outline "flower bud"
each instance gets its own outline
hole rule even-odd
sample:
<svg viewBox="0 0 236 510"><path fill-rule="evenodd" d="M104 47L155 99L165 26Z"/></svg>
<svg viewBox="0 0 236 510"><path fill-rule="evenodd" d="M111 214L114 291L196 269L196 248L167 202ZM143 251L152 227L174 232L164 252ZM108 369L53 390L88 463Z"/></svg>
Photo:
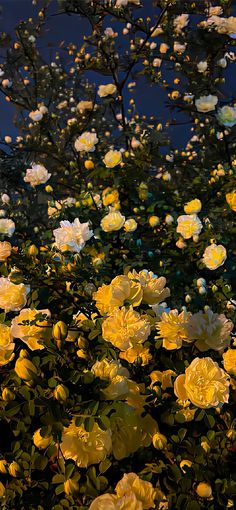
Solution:
<svg viewBox="0 0 236 510"><path fill-rule="evenodd" d="M37 247L34 244L30 246L28 250L28 255L33 257L38 255L39 251Z"/></svg>
<svg viewBox="0 0 236 510"><path fill-rule="evenodd" d="M11 476L16 477L20 476L21 472L21 469L19 465L16 461L14 461L10 463L8 467L8 471Z"/></svg>
<svg viewBox="0 0 236 510"><path fill-rule="evenodd" d="M157 216L154 215L150 217L148 221L149 221L149 225L153 228L160 224L160 218Z"/></svg>
<svg viewBox="0 0 236 510"><path fill-rule="evenodd" d="M5 474L7 473L7 461L5 459L1 459L0 462L0 473Z"/></svg>
<svg viewBox="0 0 236 510"><path fill-rule="evenodd" d="M84 163L85 168L88 170L93 170L94 168L94 164L92 160L86 160Z"/></svg>
<svg viewBox="0 0 236 510"><path fill-rule="evenodd" d="M212 495L212 490L211 485L205 482L201 482L197 485L196 490L197 495L203 498L210 498Z"/></svg>
<svg viewBox="0 0 236 510"><path fill-rule="evenodd" d="M5 488L3 484L2 483L1 481L0 484L0 498L2 498L4 496L5 492Z"/></svg>
<svg viewBox="0 0 236 510"><path fill-rule="evenodd" d="M227 438L231 440L235 440L236 438L236 430L232 429L229 429L226 433Z"/></svg>
<svg viewBox="0 0 236 510"><path fill-rule="evenodd" d="M55 398L61 403L66 402L66 401L69 396L69 391L66 386L62 385L64 384L59 384L55 389L53 393Z"/></svg>
<svg viewBox="0 0 236 510"><path fill-rule="evenodd" d="M201 447L203 448L206 453L208 453L210 450L211 449L209 443L206 441L202 441L201 443Z"/></svg>
<svg viewBox="0 0 236 510"><path fill-rule="evenodd" d="M74 479L69 479L64 482L64 491L66 495L72 495L72 496L76 495L79 491L79 486L78 482Z"/></svg>
<svg viewBox="0 0 236 510"><path fill-rule="evenodd" d="M53 188L49 185L45 186L45 190L48 194L49 193L53 192Z"/></svg>
<svg viewBox="0 0 236 510"><path fill-rule="evenodd" d="M167 437L162 434L158 432L159 433L154 434L153 438L152 439L153 445L155 449L160 450L165 449L167 445Z"/></svg>
<svg viewBox="0 0 236 510"><path fill-rule="evenodd" d="M22 379L26 381L31 381L37 373L37 369L33 363L28 359L24 357L19 357L15 364L15 370L18 376Z"/></svg>
<svg viewBox="0 0 236 510"><path fill-rule="evenodd" d="M53 327L53 338L56 340L62 340L66 338L67 334L67 328L66 324L62 321L58 321Z"/></svg>
<svg viewBox="0 0 236 510"><path fill-rule="evenodd" d="M2 392L2 400L7 402L13 400L14 400L15 396L13 392L9 389L8 388L4 388Z"/></svg>
<svg viewBox="0 0 236 510"><path fill-rule="evenodd" d="M38 429L33 435L33 441L35 446L41 449L45 449L52 443L53 439L52 435L45 437L44 438L41 434L41 429Z"/></svg>

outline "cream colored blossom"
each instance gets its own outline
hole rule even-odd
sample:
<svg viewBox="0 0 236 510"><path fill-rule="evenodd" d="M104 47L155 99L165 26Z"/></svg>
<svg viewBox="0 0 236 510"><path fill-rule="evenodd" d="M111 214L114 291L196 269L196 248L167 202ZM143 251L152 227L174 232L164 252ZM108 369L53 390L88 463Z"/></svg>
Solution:
<svg viewBox="0 0 236 510"><path fill-rule="evenodd" d="M6 241L2 241L4 242L0 242L0 262L6 261L9 256L10 258L12 247L10 243Z"/></svg>
<svg viewBox="0 0 236 510"><path fill-rule="evenodd" d="M95 147L98 142L97 134L93 132L88 132L86 131L80 136L75 140L75 147L76 151L81 152L85 151L86 152L94 152L96 147Z"/></svg>
<svg viewBox="0 0 236 510"><path fill-rule="evenodd" d="M98 361L92 366L91 370L94 374L95 376L100 378L103 379L108 379L112 380L114 377L118 376L122 376L129 377L129 371L118 361L113 360L111 361L105 358L103 360L99 361Z"/></svg>
<svg viewBox="0 0 236 510"><path fill-rule="evenodd" d="M236 123L236 107L231 107L226 105L219 109L218 113L217 114L217 118L220 124L221 124L227 127L233 127Z"/></svg>
<svg viewBox="0 0 236 510"><path fill-rule="evenodd" d="M213 243L206 248L203 255L203 261L207 268L211 270L214 270L223 265L227 257L227 253L225 247L222 245L217 245Z"/></svg>
<svg viewBox="0 0 236 510"><path fill-rule="evenodd" d="M235 39L236 37L236 17L231 16L231 17L226 18L215 15L212 15L205 21L201 24L206 28L214 28L218 33L223 34L229 35L231 38Z"/></svg>
<svg viewBox="0 0 236 510"><path fill-rule="evenodd" d="M104 85L100 85L98 89L98 93L99 97L106 97L113 94L117 91L117 86L112 83L110 84Z"/></svg>
<svg viewBox="0 0 236 510"><path fill-rule="evenodd" d="M187 14L182 14L177 16L176 16L173 23L175 33L178 34L180 34L183 28L185 28L189 23L189 15Z"/></svg>
<svg viewBox="0 0 236 510"><path fill-rule="evenodd" d="M4 218L0 218L0 235L3 234L9 237L11 237L13 234L15 230L15 223L10 219Z"/></svg>
<svg viewBox="0 0 236 510"><path fill-rule="evenodd" d="M202 224L200 220L196 214L190 214L188 215L182 215L177 218L177 221L178 225L176 231L181 234L181 236L185 239L189 239L194 236L199 234L201 232L202 228Z"/></svg>
<svg viewBox="0 0 236 510"><path fill-rule="evenodd" d="M5 324L1 323L0 324L0 366L3 366L10 362L14 357L14 349L15 345L13 341L12 342L12 337L10 329L10 327Z"/></svg>
<svg viewBox="0 0 236 510"><path fill-rule="evenodd" d="M50 179L51 175L47 170L42 164L35 164L33 163L31 168L30 168L26 170L26 174L24 178L24 181L30 183L32 187L45 183Z"/></svg>
<svg viewBox="0 0 236 510"><path fill-rule="evenodd" d="M200 312L194 314L190 317L186 327L187 331L188 338L192 340L196 340L196 345L199 350L203 352L209 349L212 349L216 351L220 351L229 345L230 341L230 335L233 328L233 324L231 320L227 319L224 314L217 315L219 314L213 313L210 309L205 312L200 311Z"/></svg>
<svg viewBox="0 0 236 510"><path fill-rule="evenodd" d="M104 232L111 232L120 230L123 226L125 222L125 216L122 215L119 210L112 209L101 221L101 227Z"/></svg>
<svg viewBox="0 0 236 510"><path fill-rule="evenodd" d="M83 426L76 426L73 420L71 424L63 429L62 440L60 446L64 459L71 459L76 463L78 467L86 467L92 464L96 464L104 460L111 452L111 435L110 430L105 431L100 428L96 422L93 427L93 428L90 432L86 432Z"/></svg>
<svg viewBox="0 0 236 510"><path fill-rule="evenodd" d="M175 381L174 386L174 390L177 397L182 400L190 400L195 407L204 408L218 407L221 404L228 402L229 394L229 376L224 370L220 368L218 364L208 357L203 358L195 358L186 370L184 374L179 375Z"/></svg>
<svg viewBox="0 0 236 510"><path fill-rule="evenodd" d="M119 349L123 351L142 343L147 339L150 333L150 323L138 313L133 310L133 307L127 308L123 307L120 309L115 309L110 316L105 319L102 325L102 330L103 338Z"/></svg>
<svg viewBox="0 0 236 510"><path fill-rule="evenodd" d="M0 308L4 309L6 313L7 312L12 311L17 311L21 309L25 306L27 299L27 295L30 290L29 286L25 286L24 284L16 284L12 283L9 279L5 277L0 277Z"/></svg>
<svg viewBox="0 0 236 510"><path fill-rule="evenodd" d="M61 252L68 251L79 253L85 245L86 241L90 239L93 235L93 231L89 229L89 222L84 223L80 223L79 218L76 218L72 224L68 221L60 221L60 228L53 230L53 233L55 237L55 245Z"/></svg>
<svg viewBox="0 0 236 510"><path fill-rule="evenodd" d="M38 121L42 120L43 116L43 112L39 109L37 109L35 110L30 112L29 115L30 119L36 122L37 121Z"/></svg>
<svg viewBox="0 0 236 510"><path fill-rule="evenodd" d="M165 287L166 283L166 277L159 277L152 272L144 269L139 272L133 270L128 273L128 277L135 282L138 282L141 286L143 293L143 302L150 305L155 305L163 302L166 298L170 296L170 289L167 287Z"/></svg>
<svg viewBox="0 0 236 510"><path fill-rule="evenodd" d="M190 312L182 311L179 315L178 310L175 309L168 312L161 313L160 321L156 325L159 337L163 339L163 347L170 350L178 349L182 347L182 342L188 340L187 334L186 327L191 316Z"/></svg>
<svg viewBox="0 0 236 510"><path fill-rule="evenodd" d="M11 329L11 333L14 338L18 338L22 340L32 351L39 349L39 350L44 349L43 341L50 338L52 328L50 327L47 319L41 320L32 325L24 324L24 321L34 321L37 314L41 314L46 315L49 319L51 315L48 309L39 310L33 309L27 308L29 309L22 309L19 315L12 320Z"/></svg>
<svg viewBox="0 0 236 510"><path fill-rule="evenodd" d="M211 95L206 96L202 96L198 99L195 100L195 105L198 112L206 113L211 111L215 110L215 107L218 102L218 97L210 94Z"/></svg>
<svg viewBox="0 0 236 510"><path fill-rule="evenodd" d="M116 150L109 150L105 155L103 161L107 169L108 168L113 168L118 165L122 162L122 154L120 151Z"/></svg>
<svg viewBox="0 0 236 510"><path fill-rule="evenodd" d="M190 214L196 214L200 212L202 207L201 201L200 200L196 198L186 203L184 207L184 211L187 215Z"/></svg>

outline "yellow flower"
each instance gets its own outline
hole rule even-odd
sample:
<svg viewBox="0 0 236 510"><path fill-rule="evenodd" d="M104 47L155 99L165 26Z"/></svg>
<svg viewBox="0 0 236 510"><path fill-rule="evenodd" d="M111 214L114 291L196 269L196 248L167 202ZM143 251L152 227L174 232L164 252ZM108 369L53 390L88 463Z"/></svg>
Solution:
<svg viewBox="0 0 236 510"><path fill-rule="evenodd" d="M201 232L202 228L202 224L200 220L196 214L191 214L189 215L182 215L177 218L177 221L178 225L176 231L181 234L181 236L185 239L189 239L194 236L199 234Z"/></svg>
<svg viewBox="0 0 236 510"><path fill-rule="evenodd" d="M122 498L122 497L127 495L131 492L133 492L137 500L141 502L143 510L155 507L154 498L155 500L155 490L150 482L142 480L137 474L130 472L132 473L125 474L121 480L117 484L115 490L118 498Z"/></svg>
<svg viewBox="0 0 236 510"><path fill-rule="evenodd" d="M228 401L229 395L229 376L224 370L220 368L218 364L208 357L203 358L195 358L186 370L184 374L179 375L175 381L174 386L174 390L177 397L182 400L190 400L195 407L204 408L208 408L215 407Z"/></svg>
<svg viewBox="0 0 236 510"><path fill-rule="evenodd" d="M210 484L205 482L201 482L197 485L196 490L197 495L203 498L210 498L212 495L212 489Z"/></svg>
<svg viewBox="0 0 236 510"><path fill-rule="evenodd" d="M98 93L99 97L105 97L109 95L111 95L115 93L117 89L115 85L112 83L110 84L104 85L100 85L98 89Z"/></svg>
<svg viewBox="0 0 236 510"><path fill-rule="evenodd" d="M150 226L153 228L154 228L158 225L160 224L160 218L157 216L151 216L148 221Z"/></svg>
<svg viewBox="0 0 236 510"><path fill-rule="evenodd" d="M201 96L199 99L195 100L195 105L198 112L200 112L207 113L207 112L215 110L215 107L218 102L218 97L214 95L210 95L206 96Z"/></svg>
<svg viewBox="0 0 236 510"><path fill-rule="evenodd" d="M22 340L33 351L39 349L39 350L44 349L44 345L42 343L43 340L50 338L51 333L51 329L47 320L37 320L36 324L31 325L27 324L24 325L24 321L34 321L37 314L43 314L50 318L51 315L49 309L39 310L33 309L27 308L29 309L22 309L19 315L12 320L11 328L11 332L14 338L18 338Z"/></svg>
<svg viewBox="0 0 236 510"><path fill-rule="evenodd" d="M85 132L75 140L75 144L74 144L76 151L81 152L82 151L90 152L94 152L96 147L95 147L98 142L98 140L97 136L95 132Z"/></svg>
<svg viewBox="0 0 236 510"><path fill-rule="evenodd" d="M184 209L185 213L188 214L196 214L200 212L202 207L201 201L198 199L194 199L185 204Z"/></svg>
<svg viewBox="0 0 236 510"><path fill-rule="evenodd" d="M96 464L104 460L111 451L111 435L110 430L104 431L95 423L92 430L90 432L86 432L83 425L77 427L73 420L67 428L64 428L62 435L61 450L65 459L72 459L80 467L86 467L91 464Z"/></svg>
<svg viewBox="0 0 236 510"><path fill-rule="evenodd" d="M5 261L11 254L12 247L10 243L6 241L2 241L4 242L0 242L0 262Z"/></svg>
<svg viewBox="0 0 236 510"><path fill-rule="evenodd" d="M93 102L91 101L81 101L77 104L76 108L79 112L80 113L82 114L83 113L87 110L92 110L93 108Z"/></svg>
<svg viewBox="0 0 236 510"><path fill-rule="evenodd" d="M12 341L12 337L10 327L9 327L5 324L0 323L0 366L3 366L10 362L14 357L14 353L13 353L15 345Z"/></svg>
<svg viewBox="0 0 236 510"><path fill-rule="evenodd" d="M105 319L102 325L102 330L103 338L119 349L123 351L142 343L147 339L150 333L150 326L149 322L140 316L139 313L135 312L132 307L127 308L123 307L120 309L115 309L110 316Z"/></svg>
<svg viewBox="0 0 236 510"><path fill-rule="evenodd" d="M167 437L162 434L158 432L153 436L152 440L154 448L158 450L162 450L166 448L167 444Z"/></svg>
<svg viewBox="0 0 236 510"><path fill-rule="evenodd" d="M236 376L236 349L228 349L223 355L223 362L224 368L228 373L233 375Z"/></svg>
<svg viewBox="0 0 236 510"><path fill-rule="evenodd" d="M148 348L143 347L143 345L136 345L136 346L132 348L132 347L127 350L123 352L120 352L119 356L120 358L125 360L129 363L133 363L139 358L141 361L141 365L143 366L147 365L152 358L152 356Z"/></svg>
<svg viewBox="0 0 236 510"><path fill-rule="evenodd" d="M109 150L105 155L103 161L107 169L108 168L113 168L118 165L122 162L122 155L120 151L116 150Z"/></svg>
<svg viewBox="0 0 236 510"><path fill-rule="evenodd" d="M137 228L138 225L136 221L135 220L130 218L131 219L126 220L124 224L124 228L126 233L130 232L134 232Z"/></svg>
<svg viewBox="0 0 236 510"><path fill-rule="evenodd" d="M205 312L201 311L197 313L192 315L189 320L187 326L187 331L188 339L192 340L196 340L196 345L199 350L203 352L209 349L212 349L218 351L222 350L229 345L230 341L230 334L233 328L233 324L231 320L227 319L223 313L219 315L214 313L210 309Z"/></svg>
<svg viewBox="0 0 236 510"><path fill-rule="evenodd" d="M203 261L207 268L211 270L214 270L223 265L227 257L227 253L225 247L222 245L210 244L205 250L203 256Z"/></svg>
<svg viewBox="0 0 236 510"><path fill-rule="evenodd" d="M235 212L236 212L236 189L234 190L233 191L226 194L226 200L231 209Z"/></svg>
<svg viewBox="0 0 236 510"><path fill-rule="evenodd" d="M172 350L181 348L183 340L188 340L186 329L187 324L191 315L189 312L183 311L179 314L178 310L174 309L169 312L165 312L161 315L160 320L157 324L158 336L163 339L163 347L168 350Z"/></svg>
<svg viewBox="0 0 236 510"><path fill-rule="evenodd" d="M169 288L165 288L166 282L166 277L158 277L151 271L143 270L138 273L134 270L128 273L128 277L132 280L138 282L141 286L143 293L143 302L150 305L154 305L159 303L163 301L170 296L170 292Z"/></svg>
<svg viewBox="0 0 236 510"><path fill-rule="evenodd" d="M108 187L104 189L102 193L102 201L104 206L108 206L114 204L114 202L118 202L119 200L119 194L118 190L115 189L110 187Z"/></svg>
<svg viewBox="0 0 236 510"><path fill-rule="evenodd" d="M98 361L92 366L91 370L94 374L95 376L100 378L103 379L108 379L112 380L117 376L122 376L129 377L129 372L126 368L122 366L120 362L113 360L109 361L108 359L104 358L103 360L99 361Z"/></svg>
<svg viewBox="0 0 236 510"><path fill-rule="evenodd" d="M131 282L129 278L125 275L121 275L114 278L109 285L102 285L93 295L93 297L96 301L96 306L101 314L111 313L114 309L120 306L123 306L126 301L130 302L134 306L138 306L142 300L143 293L140 284L135 282Z"/></svg>
<svg viewBox="0 0 236 510"><path fill-rule="evenodd" d="M18 376L22 379L26 381L31 381L34 377L34 376L38 371L35 365L28 359L24 357L19 357L16 362L15 366L15 370Z"/></svg>
<svg viewBox="0 0 236 510"><path fill-rule="evenodd" d="M120 230L123 226L125 222L125 216L122 215L118 210L112 209L101 221L101 227L104 232L111 232Z"/></svg>
<svg viewBox="0 0 236 510"><path fill-rule="evenodd" d="M7 312L12 311L17 311L24 307L26 303L27 299L27 295L30 291L29 287L22 284L15 284L11 282L8 278L2 277L0 279L0 308L4 309L6 313Z"/></svg>
<svg viewBox="0 0 236 510"><path fill-rule="evenodd" d="M117 498L115 495L109 494L104 494L102 495L97 497L91 504L89 508L89 510L117 510L117 504L116 506Z"/></svg>
<svg viewBox="0 0 236 510"><path fill-rule="evenodd" d="M53 439L52 435L46 436L45 437L41 435L41 429L38 429L33 435L33 442L36 447L41 449L45 449L52 443Z"/></svg>
<svg viewBox="0 0 236 510"><path fill-rule="evenodd" d="M150 387L155 390L155 383L160 382L163 390L173 387L172 377L173 377L177 376L175 372L171 370L167 370L162 372L160 371L154 371L149 374L150 380L151 378L151 383Z"/></svg>

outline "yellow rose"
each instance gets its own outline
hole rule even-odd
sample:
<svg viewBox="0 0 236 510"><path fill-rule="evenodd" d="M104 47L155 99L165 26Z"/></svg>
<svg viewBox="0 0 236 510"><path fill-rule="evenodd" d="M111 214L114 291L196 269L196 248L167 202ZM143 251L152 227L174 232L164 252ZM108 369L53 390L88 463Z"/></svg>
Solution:
<svg viewBox="0 0 236 510"><path fill-rule="evenodd" d="M99 97L106 97L106 96L114 94L117 90L116 86L112 83L110 84L104 85L100 85L98 89L98 93Z"/></svg>
<svg viewBox="0 0 236 510"><path fill-rule="evenodd" d="M200 112L207 113L207 112L215 110L215 107L218 102L218 97L214 95L210 95L206 96L201 96L199 99L195 100L195 105L198 112Z"/></svg>
<svg viewBox="0 0 236 510"><path fill-rule="evenodd" d="M103 161L107 169L108 168L113 168L118 165L122 162L122 155L120 151L116 150L109 150L105 155Z"/></svg>
<svg viewBox="0 0 236 510"><path fill-rule="evenodd" d="M124 216L117 210L114 209L105 216L103 218L101 221L101 227L104 232L111 232L120 230L123 226L125 222L125 216Z"/></svg>
<svg viewBox="0 0 236 510"><path fill-rule="evenodd" d="M102 198L103 204L104 206L108 206L114 204L114 202L118 202L119 200L119 194L118 190L115 189L110 187L105 188L102 193Z"/></svg>
<svg viewBox="0 0 236 510"><path fill-rule="evenodd" d="M115 309L110 316L105 319L102 325L102 330L103 338L119 349L123 351L142 343L147 339L150 333L150 325L148 321L141 317L139 313L135 312L132 307L127 308L123 307L120 309Z"/></svg>
<svg viewBox="0 0 236 510"><path fill-rule="evenodd" d="M196 214L190 214L188 215L182 215L177 218L177 221L178 225L176 231L181 234L181 236L185 239L189 239L194 236L198 235L201 232L202 228L202 224L200 220Z"/></svg>
<svg viewBox="0 0 236 510"><path fill-rule="evenodd" d="M95 377L98 377L102 379L109 379L111 380L117 376L122 376L129 377L129 371L124 367L123 367L119 361L111 360L111 361L105 358L103 360L99 361L98 361L93 365L91 369L92 373L94 373Z"/></svg>
<svg viewBox="0 0 236 510"><path fill-rule="evenodd" d="M223 265L227 257L227 253L225 247L222 245L210 244L205 250L203 256L203 261L207 268L211 270L214 270Z"/></svg>
<svg viewBox="0 0 236 510"><path fill-rule="evenodd" d="M89 508L89 510L117 510L117 504L116 506L117 498L115 495L109 494L104 494L102 495L97 497L91 504Z"/></svg>
<svg viewBox="0 0 236 510"><path fill-rule="evenodd" d="M90 432L86 432L83 425L79 426L76 426L73 420L69 426L64 428L62 435L61 449L64 459L71 459L80 467L87 467L88 465L100 463L102 461L111 453L111 435L110 430L105 431L100 428L96 422L93 427L93 428Z"/></svg>
<svg viewBox="0 0 236 510"><path fill-rule="evenodd" d="M41 314L46 315L49 319L51 315L49 309L39 310L33 309L27 308L29 309L22 309L19 315L12 320L11 329L12 337L21 339L32 351L44 349L43 341L51 337L51 327L49 327L49 323L46 319L42 321L38 319L36 323L31 325L27 324L24 325L24 321L34 321L37 314Z"/></svg>
<svg viewBox="0 0 236 510"><path fill-rule="evenodd" d="M15 345L12 341L12 337L10 327L9 327L5 324L0 323L0 366L3 366L10 362L14 357L14 353L13 353Z"/></svg>
<svg viewBox="0 0 236 510"><path fill-rule="evenodd" d="M93 298L96 302L96 306L101 314L103 315L107 313L110 313L116 308L123 305L126 301L130 303L134 306L137 306L141 303L143 294L140 284L135 282L131 282L129 278L125 275L121 275L114 278L110 284L108 285L103 284L93 295Z"/></svg>
<svg viewBox="0 0 236 510"><path fill-rule="evenodd" d="M224 368L228 373L233 375L236 376L236 349L228 349L223 355L223 362Z"/></svg>
<svg viewBox="0 0 236 510"><path fill-rule="evenodd" d="M230 341L230 335L233 328L233 324L231 320L227 319L223 313L219 315L214 313L210 309L205 312L201 311L195 314L190 317L186 327L189 340L196 340L196 345L199 350L203 352L209 349L220 351L229 345Z"/></svg>
<svg viewBox="0 0 236 510"><path fill-rule="evenodd" d="M148 221L150 226L153 228L154 228L158 225L160 224L160 218L157 216L151 216Z"/></svg>
<svg viewBox="0 0 236 510"><path fill-rule="evenodd" d="M12 247L10 243L6 241L2 241L4 242L0 242L0 262L5 261L11 254Z"/></svg>
<svg viewBox="0 0 236 510"><path fill-rule="evenodd" d="M201 201L198 199L194 199L190 201L184 206L184 210L186 214L196 214L200 212L202 207Z"/></svg>
<svg viewBox="0 0 236 510"><path fill-rule="evenodd" d="M137 474L130 472L132 473L125 474L121 480L117 484L115 490L118 498L122 498L122 497L127 495L131 492L135 494L136 499L141 502L143 510L156 507L154 502L155 496L155 490L150 482L142 480Z"/></svg>
<svg viewBox="0 0 236 510"><path fill-rule="evenodd" d="M204 358L195 358L186 370L184 374L179 375L175 381L174 388L175 395L182 400L190 400L195 407L204 408L208 408L215 407L228 401L229 395L229 376L224 370L220 368L218 364L208 357Z"/></svg>
<svg viewBox="0 0 236 510"><path fill-rule="evenodd" d="M41 429L38 429L33 435L33 442L35 446L41 449L45 449L52 443L53 439L52 435L50 435L45 437L41 435Z"/></svg>
<svg viewBox="0 0 236 510"><path fill-rule="evenodd" d="M126 220L124 224L124 228L126 233L130 232L134 232L137 228L138 225L136 221L134 220L136 219L130 219Z"/></svg>
<svg viewBox="0 0 236 510"><path fill-rule="evenodd" d="M169 312L165 312L161 314L160 320L156 325L158 332L158 336L163 339L163 347L168 350L178 349L182 347L182 342L188 340L186 329L187 324L191 315L189 312L183 311L179 314L178 310L174 309Z"/></svg>
<svg viewBox="0 0 236 510"><path fill-rule="evenodd" d="M136 346L132 348L132 347L127 350L123 352L120 352L119 356L120 358L125 360L129 363L133 363L139 358L141 361L141 365L143 366L147 365L152 358L152 356L148 348L143 347L143 345L136 345Z"/></svg>
<svg viewBox="0 0 236 510"><path fill-rule="evenodd" d="M143 270L138 273L134 270L128 273L128 277L132 280L140 283L143 293L143 301L145 304L154 305L159 303L163 301L170 296L170 292L169 288L165 288L166 282L166 277L158 277L151 271Z"/></svg>
<svg viewBox="0 0 236 510"><path fill-rule="evenodd" d="M236 189L234 190L233 191L226 194L226 200L231 209L235 212L236 212Z"/></svg>
<svg viewBox="0 0 236 510"><path fill-rule="evenodd" d="M0 279L0 308L4 309L6 313L7 312L12 311L17 311L24 307L26 303L27 299L27 295L30 291L29 287L22 284L15 284L11 282L8 278L2 277Z"/></svg>
<svg viewBox="0 0 236 510"><path fill-rule="evenodd" d="M155 386L157 382L160 382L163 390L173 387L172 377L173 377L177 376L175 372L171 370L167 370L162 372L160 371L154 371L149 374L150 380L151 378L151 383L150 387L155 390Z"/></svg>

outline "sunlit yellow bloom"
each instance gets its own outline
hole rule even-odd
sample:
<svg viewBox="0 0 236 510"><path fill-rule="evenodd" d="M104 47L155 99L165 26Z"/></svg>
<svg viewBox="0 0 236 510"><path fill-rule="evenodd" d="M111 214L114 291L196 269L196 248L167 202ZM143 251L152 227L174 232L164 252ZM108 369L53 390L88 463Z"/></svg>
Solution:
<svg viewBox="0 0 236 510"><path fill-rule="evenodd" d="M112 83L110 84L104 85L100 85L98 89L98 93L99 97L105 97L109 95L111 95L115 93L117 89L115 85Z"/></svg>
<svg viewBox="0 0 236 510"><path fill-rule="evenodd" d="M196 407L203 408L208 408L215 407L223 403L228 402L229 394L229 376L224 370L220 368L218 364L208 357L204 358L195 358L186 370L184 374L179 375L175 381L174 386L174 390L177 397L182 400L190 400Z"/></svg>
<svg viewBox="0 0 236 510"><path fill-rule="evenodd" d="M143 293L143 302L150 305L154 305L159 303L163 301L170 296L170 292L169 288L165 288L166 282L166 277L158 277L151 271L143 270L138 273L134 270L128 273L128 277L132 280L138 282L141 286Z"/></svg>
<svg viewBox="0 0 236 510"><path fill-rule="evenodd" d="M98 496L91 504L88 510L117 510L117 504L116 506L117 498L115 495L111 494L105 494Z"/></svg>
<svg viewBox="0 0 236 510"><path fill-rule="evenodd" d="M33 435L33 441L35 446L41 449L45 449L52 443L53 439L52 435L46 436L45 437L41 435L41 429L38 429Z"/></svg>
<svg viewBox="0 0 236 510"><path fill-rule="evenodd" d="M231 209L235 212L236 212L236 189L234 190L233 191L226 194L226 200Z"/></svg>
<svg viewBox="0 0 236 510"><path fill-rule="evenodd" d="M106 206L113 205L114 203L119 201L119 194L118 190L110 187L108 187L104 189L102 193L102 197L103 205Z"/></svg>
<svg viewBox="0 0 236 510"><path fill-rule="evenodd" d="M138 359L142 360L141 361L141 365L143 366L147 365L152 358L152 356L150 353L149 349L145 347L142 346L144 345L137 345L137 346L129 348L129 349L123 352L120 352L119 356L120 358L125 360L130 363L134 363Z"/></svg>
<svg viewBox="0 0 236 510"><path fill-rule="evenodd" d="M0 323L0 366L3 366L10 362L14 357L14 349L15 345L12 340L12 337L10 327L9 327L5 324Z"/></svg>
<svg viewBox="0 0 236 510"><path fill-rule="evenodd" d="M27 299L27 295L31 289L23 284L15 284L11 282L8 278L2 277L0 279L0 308L4 309L6 313L7 312L12 311L17 311L21 309L25 306Z"/></svg>
<svg viewBox="0 0 236 510"><path fill-rule="evenodd" d="M175 372L171 370L167 370L162 372L160 371L154 371L149 374L150 380L151 378L151 383L150 387L155 390L155 383L160 382L163 390L173 387L173 385L172 378L176 376Z"/></svg>
<svg viewBox="0 0 236 510"><path fill-rule="evenodd" d="M124 368L120 362L113 360L109 360L105 358L103 360L99 361L98 361L92 366L91 370L94 374L95 376L100 378L103 379L108 379L112 380L114 377L119 376L124 376L129 377L129 372L125 367Z"/></svg>
<svg viewBox="0 0 236 510"><path fill-rule="evenodd" d="M199 234L201 232L202 228L202 224L200 220L196 214L191 214L189 215L182 215L177 218L177 221L178 225L176 231L181 234L181 236L185 239L189 239L194 236Z"/></svg>
<svg viewBox="0 0 236 510"><path fill-rule="evenodd" d="M163 339L163 347L168 350L172 350L181 348L182 342L188 340L186 329L187 324L191 315L189 312L183 311L179 314L178 310L174 309L169 312L164 312L161 316L160 320L156 325L158 332L159 337Z"/></svg>
<svg viewBox="0 0 236 510"><path fill-rule="evenodd" d="M125 233L126 232L134 232L137 228L138 225L135 219L131 219L131 218L127 220L126 220L124 224Z"/></svg>
<svg viewBox="0 0 236 510"><path fill-rule="evenodd" d="M230 374L236 376L236 349L228 349L223 355L223 361L224 369Z"/></svg>
<svg viewBox="0 0 236 510"><path fill-rule="evenodd" d="M47 309L43 310L39 310L33 309L27 308L29 309L22 309L19 315L12 320L11 328L11 332L14 338L18 338L25 342L31 350L43 349L44 347L42 341L50 338L51 332L51 326L50 328L49 323L45 318L43 321L37 319L36 324L31 325L27 324L24 325L24 321L28 321L31 322L36 320L35 318L37 314L41 314L46 315L49 319L52 313Z"/></svg>
<svg viewBox="0 0 236 510"><path fill-rule="evenodd" d="M113 168L118 165L122 162L122 155L120 151L116 150L109 150L105 155L103 161L107 169L108 168Z"/></svg>
<svg viewBox="0 0 236 510"><path fill-rule="evenodd" d="M222 245L210 244L205 250L203 256L203 261L207 268L211 270L214 270L223 265L227 257L227 253L225 247Z"/></svg>
<svg viewBox="0 0 236 510"><path fill-rule="evenodd" d="M100 462L106 458L106 456L110 454L111 450L111 435L109 430L105 431L101 430L97 424L95 423L91 432L86 432L83 425L77 427L73 421L67 428L65 427L62 434L61 450L65 459L72 459L80 467L86 467L91 464L95 464Z"/></svg>
<svg viewBox="0 0 236 510"><path fill-rule="evenodd" d="M201 201L200 200L196 198L197 199L194 199L185 204L184 209L185 213L188 214L196 214L200 212L202 207Z"/></svg>
<svg viewBox="0 0 236 510"><path fill-rule="evenodd" d="M138 501L142 502L142 508L147 509L155 507L154 498L155 500L155 490L150 482L140 479L137 474L130 472L132 473L125 474L121 480L117 484L115 489L118 499L132 492L134 493Z"/></svg>
<svg viewBox="0 0 236 510"><path fill-rule="evenodd" d="M223 313L219 315L214 313L210 309L205 312L201 311L195 314L190 317L186 327L187 331L188 338L191 340L196 340L196 345L199 350L203 352L209 349L212 349L218 351L222 350L229 345L230 341L230 334L233 328L233 324L231 320L227 319Z"/></svg>
<svg viewBox="0 0 236 510"><path fill-rule="evenodd" d="M126 275L122 275L114 278L109 285L103 285L93 294L93 298L96 302L96 306L101 314L111 313L116 307L123 306L126 301L134 306L138 306L142 300L143 293L139 282L132 282Z"/></svg>
<svg viewBox="0 0 236 510"><path fill-rule="evenodd" d="M131 347L135 347L139 344L142 344L148 337L150 333L150 325L148 321L141 317L139 313L135 312L132 307L127 308L123 307L120 309L115 309L110 316L105 319L102 325L102 330L103 338L119 349L125 351Z"/></svg>
<svg viewBox="0 0 236 510"><path fill-rule="evenodd" d="M124 216L117 210L113 208L101 221L101 227L104 232L111 232L120 230L123 226L125 222L125 216Z"/></svg>

